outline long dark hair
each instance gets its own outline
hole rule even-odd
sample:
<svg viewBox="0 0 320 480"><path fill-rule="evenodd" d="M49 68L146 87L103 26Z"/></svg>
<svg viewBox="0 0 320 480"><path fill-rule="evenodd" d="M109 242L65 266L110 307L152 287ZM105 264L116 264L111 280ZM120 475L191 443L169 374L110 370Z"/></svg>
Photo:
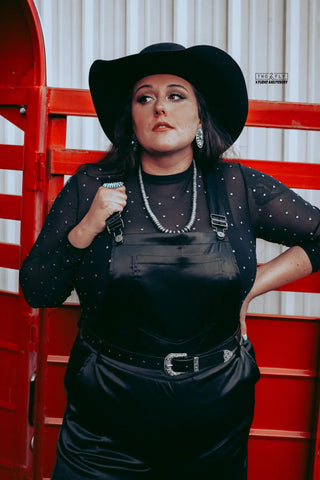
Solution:
<svg viewBox="0 0 320 480"><path fill-rule="evenodd" d="M114 132L114 140L110 151L97 163L100 165L108 166L108 171L118 175L118 177L124 179L130 173L138 168L141 148L139 144L135 145L132 144L133 134L131 107L132 91L125 98L123 102L122 113L115 125ZM200 150L197 146L194 139L192 146L193 146L194 158L199 168L205 171L211 168L218 162L222 160L222 154L231 146L233 142L229 134L219 127L217 123L210 113L205 100L201 93L193 87L198 106L199 117L201 121L204 134L204 147Z"/></svg>

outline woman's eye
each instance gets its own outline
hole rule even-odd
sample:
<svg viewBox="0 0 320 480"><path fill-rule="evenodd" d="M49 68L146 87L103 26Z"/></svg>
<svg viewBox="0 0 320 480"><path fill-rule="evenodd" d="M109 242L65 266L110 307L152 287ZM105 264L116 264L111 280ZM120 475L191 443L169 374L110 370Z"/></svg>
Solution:
<svg viewBox="0 0 320 480"><path fill-rule="evenodd" d="M151 97L147 95L142 95L137 98L137 102L143 104L148 103L151 99Z"/></svg>
<svg viewBox="0 0 320 480"><path fill-rule="evenodd" d="M173 93L169 95L169 98L173 100L179 100L187 98L183 95L178 93Z"/></svg>

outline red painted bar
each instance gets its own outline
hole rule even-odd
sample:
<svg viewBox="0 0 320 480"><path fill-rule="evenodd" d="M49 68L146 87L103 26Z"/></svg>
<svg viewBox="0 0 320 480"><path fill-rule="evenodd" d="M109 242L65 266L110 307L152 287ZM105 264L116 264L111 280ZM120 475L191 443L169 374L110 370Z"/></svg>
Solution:
<svg viewBox="0 0 320 480"><path fill-rule="evenodd" d="M0 266L5 268L18 269L19 269L20 263L20 245L10 244L4 243L0 243Z"/></svg>
<svg viewBox="0 0 320 480"><path fill-rule="evenodd" d="M22 196L0 194L0 218L6 219L19 220L21 219Z"/></svg>
<svg viewBox="0 0 320 480"><path fill-rule="evenodd" d="M23 168L23 146L17 145L0 145L0 169L20 170L24 169ZM1 115L1 109L0 112Z"/></svg>

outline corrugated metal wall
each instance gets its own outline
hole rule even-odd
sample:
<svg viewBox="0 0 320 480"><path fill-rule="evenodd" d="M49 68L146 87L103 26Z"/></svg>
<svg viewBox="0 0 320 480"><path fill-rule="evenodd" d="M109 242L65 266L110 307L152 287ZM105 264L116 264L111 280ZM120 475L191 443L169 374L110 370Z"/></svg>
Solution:
<svg viewBox="0 0 320 480"><path fill-rule="evenodd" d="M113 58L137 52L148 44L163 41L174 41L189 46L196 44L211 44L226 50L238 61L242 68L247 81L250 99L276 100L320 103L320 65L317 47L320 42L320 0L56 0L35 0L43 25L47 55L48 85L57 87L88 88L87 78L90 65L97 58ZM247 128L236 144L235 152L239 157L247 158L317 162L320 149L320 134L311 132L291 132L271 129ZM318 295L304 294L283 294L272 292L255 301L252 310L272 313L318 315L320 302ZM71 118L68 127L67 146L72 148L105 149L108 145L96 119ZM15 172L7 171L0 178L0 193L21 194L21 179ZM0 241L19 243L19 222L2 221L0 225ZM255 83L255 73L288 73L288 84L263 85ZM23 143L22 133L1 121L0 142L5 143ZM0 275L0 288L17 291L17 274L1 268ZM282 248L259 241L259 261L265 261ZM320 206L320 197L314 192L301 192L304 196Z"/></svg>

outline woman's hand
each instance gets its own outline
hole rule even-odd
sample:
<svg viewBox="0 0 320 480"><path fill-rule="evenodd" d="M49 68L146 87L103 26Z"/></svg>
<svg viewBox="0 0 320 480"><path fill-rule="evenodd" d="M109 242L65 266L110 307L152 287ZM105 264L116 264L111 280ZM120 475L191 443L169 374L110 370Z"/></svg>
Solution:
<svg viewBox="0 0 320 480"><path fill-rule="evenodd" d="M122 212L124 207L126 204L127 197L125 193L125 187L123 186L115 189L111 188L100 187L97 192L89 210L84 219L86 227L93 235L96 235L104 230L106 221L114 212Z"/></svg>
<svg viewBox="0 0 320 480"><path fill-rule="evenodd" d="M94 238L105 229L106 225L105 222L114 212L122 212L126 204L127 198L125 191L125 186L120 187L115 189L111 188L100 187L97 192L88 212L76 227L73 228L69 233L68 238L71 244L78 248L85 248L90 245Z"/></svg>

